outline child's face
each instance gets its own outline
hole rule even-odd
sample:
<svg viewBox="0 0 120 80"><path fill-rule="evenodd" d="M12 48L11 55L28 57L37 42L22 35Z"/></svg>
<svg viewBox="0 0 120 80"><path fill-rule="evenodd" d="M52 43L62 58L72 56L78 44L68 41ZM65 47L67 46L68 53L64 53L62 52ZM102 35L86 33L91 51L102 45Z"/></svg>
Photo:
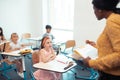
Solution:
<svg viewBox="0 0 120 80"><path fill-rule="evenodd" d="M46 48L51 48L52 47L52 43L51 39L47 39L44 46Z"/></svg>
<svg viewBox="0 0 120 80"><path fill-rule="evenodd" d="M17 42L19 38L17 34L13 34L11 37L11 39L13 42Z"/></svg>
<svg viewBox="0 0 120 80"><path fill-rule="evenodd" d="M46 32L49 33L51 32L51 29L46 29Z"/></svg>

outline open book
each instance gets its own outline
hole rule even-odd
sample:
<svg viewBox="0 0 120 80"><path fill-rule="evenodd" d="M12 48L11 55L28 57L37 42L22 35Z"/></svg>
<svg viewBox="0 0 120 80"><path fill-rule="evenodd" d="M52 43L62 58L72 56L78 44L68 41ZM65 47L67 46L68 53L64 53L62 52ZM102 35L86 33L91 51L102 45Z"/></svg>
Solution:
<svg viewBox="0 0 120 80"><path fill-rule="evenodd" d="M76 57L83 58L90 57L92 59L96 59L98 56L97 49L94 47L88 44L86 45L85 46L74 49L74 55L76 54ZM75 56L72 57L74 58Z"/></svg>

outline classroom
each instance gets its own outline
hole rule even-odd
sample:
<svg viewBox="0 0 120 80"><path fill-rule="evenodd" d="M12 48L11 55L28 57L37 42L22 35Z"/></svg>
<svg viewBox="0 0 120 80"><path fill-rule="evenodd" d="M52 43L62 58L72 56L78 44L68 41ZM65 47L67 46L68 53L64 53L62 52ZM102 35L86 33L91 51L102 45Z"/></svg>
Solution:
<svg viewBox="0 0 120 80"><path fill-rule="evenodd" d="M64 47L66 42L70 40L74 40L75 44L72 50L76 49L82 46L82 47L86 45L86 40L90 40L95 42L96 43L99 36L101 34L105 27L106 21L106 19L101 19L103 20L98 21L94 13L95 13L93 8L92 1L94 0L0 0L0 26L3 30L3 33L6 40L10 41L11 39L11 34L15 33L18 37L18 41L22 41L23 37L23 34L28 33L30 34L29 38L24 40L23 39L23 43L27 42L29 44L25 44L34 51L35 50L39 50L42 42L43 36L46 32L46 25L51 26L51 34L53 34L55 39L54 38L55 46L57 41L57 47L52 47L58 50L58 53L63 52L65 47ZM80 62L75 62L74 66L67 70L62 72L62 79L54 79L57 80L98 80L99 75L97 71L92 68L89 69L93 71L93 73L97 74L97 78L96 76L95 79L87 79L89 74L91 73L91 71L85 71L87 70L86 66L82 66L83 68L85 67L86 70L76 67L79 63ZM22 62L23 69L23 71L25 66L26 70L26 73L24 74L24 78L21 78L17 73L13 71L13 75L11 75L12 71L9 71L9 72L4 75L6 75L12 80L36 80L32 77L34 77L33 72L32 73L30 68L29 70L29 66L33 66L32 63L32 54L21 57L23 61L25 59L24 63L26 64L27 62L27 65L23 66L24 65ZM2 69L0 69L0 76L0 80L10 80L4 76L1 75L2 73ZM75 74L74 69L77 69L77 76L79 76L80 75L77 79ZM116 6L120 9L120 3ZM116 76L120 79L120 74ZM62 47L61 44L65 44ZM4 55L1 50L1 54ZM83 72L83 76L82 77L81 75ZM2 60L1 58L0 56L0 60ZM81 65L84 63L80 63ZM57 72L55 71L54 71L52 72ZM1 68L1 63L0 66Z"/></svg>

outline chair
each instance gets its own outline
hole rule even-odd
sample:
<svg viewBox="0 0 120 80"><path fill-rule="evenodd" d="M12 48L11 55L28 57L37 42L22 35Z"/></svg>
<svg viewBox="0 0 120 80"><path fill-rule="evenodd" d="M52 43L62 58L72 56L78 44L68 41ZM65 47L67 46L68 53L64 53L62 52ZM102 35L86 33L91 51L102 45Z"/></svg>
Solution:
<svg viewBox="0 0 120 80"><path fill-rule="evenodd" d="M7 73L13 70L17 71L16 66L13 64L9 64L5 61L8 59L3 59L2 55L0 53L0 62L1 60L0 64L1 62L0 66L1 64L0 71L2 71L2 74L0 74L7 78L7 80L10 80L11 79L10 76L7 75Z"/></svg>
<svg viewBox="0 0 120 80"><path fill-rule="evenodd" d="M17 68L16 70L16 65L12 64L11 64L9 60L7 60L7 56L5 55L0 54L0 64L1 62L0 67L0 71L1 71L3 76L7 78L8 80L11 79L7 74L9 72L13 70L15 70L16 72ZM3 51L7 51L7 47L9 46L9 43L6 43L6 42L0 45L0 53L5 52Z"/></svg>
<svg viewBox="0 0 120 80"><path fill-rule="evenodd" d="M39 58L38 54L39 50L35 50L32 54L32 63L34 64L39 62Z"/></svg>
<svg viewBox="0 0 120 80"><path fill-rule="evenodd" d="M29 33L23 33L21 38L24 39L26 39L31 38L31 34Z"/></svg>
<svg viewBox="0 0 120 80"><path fill-rule="evenodd" d="M66 41L64 50L60 52L62 52L63 54L67 54L70 53L68 54L72 53L74 48L76 44L75 40L69 40L67 41Z"/></svg>
<svg viewBox="0 0 120 80"><path fill-rule="evenodd" d="M75 75L75 79L89 80L97 80L97 79L99 76L98 71L93 69L94 68L89 68L85 66L82 60L74 60L78 65L77 64L77 68L81 69L83 71L88 71L89 73L89 75L85 76L84 74L84 76L76 73L76 71L72 71Z"/></svg>
<svg viewBox="0 0 120 80"><path fill-rule="evenodd" d="M31 38L31 34L29 33L23 33L21 38L21 42L25 43L27 47L28 46L32 46L30 47L34 50L39 49L39 47L38 49L36 45L38 44L37 41L32 40Z"/></svg>
<svg viewBox="0 0 120 80"><path fill-rule="evenodd" d="M72 70L71 70L75 75L75 79L89 80L97 80L97 79L99 76L98 72L97 71L97 70L92 69L94 68L90 68L85 65L84 66L83 60L78 54L74 54L74 53L68 58L70 58L77 63L77 66ZM83 72L87 72L87 74L86 75L82 75L83 73ZM82 73L82 74L80 74L81 72ZM79 69L80 71L78 71ZM79 74L78 72L79 72L80 72ZM89 74L88 75L88 73L89 73Z"/></svg>
<svg viewBox="0 0 120 80"><path fill-rule="evenodd" d="M24 43L25 46L30 46L32 48L30 49L34 49L32 47L33 43L30 42L29 38L31 38L31 33L23 33L21 37L21 40L19 40L23 43ZM31 59L31 56L29 55L28 54L28 58Z"/></svg>
<svg viewBox="0 0 120 80"><path fill-rule="evenodd" d="M31 71L30 72L31 80L35 80L33 73L35 71L33 67L32 68L33 64L40 62L39 61L39 59L38 54L39 50L35 50L32 54L32 63L30 69Z"/></svg>
<svg viewBox="0 0 120 80"><path fill-rule="evenodd" d="M64 54L68 54L68 55L66 55L69 58L70 58L77 63L77 66L75 68L77 68L77 70L79 69L79 70L86 71L90 73L89 76L88 75L87 76L80 75L77 72L79 71L74 71L74 69L71 69L72 72L75 74L75 77L76 79L82 79L82 80L96 80L99 76L98 72L92 68L89 68L85 66L82 61L82 60L79 60L79 59L77 60L76 59L72 58L72 55L73 55L73 50L75 46L75 40L69 40L65 43L65 48L63 52ZM70 48L70 50L68 52L67 49L69 49ZM66 51L67 51L67 52ZM71 52L70 52L71 51ZM69 54L68 53L69 53Z"/></svg>
<svg viewBox="0 0 120 80"><path fill-rule="evenodd" d="M29 43L31 42L27 39L31 38L31 34L29 33L23 33L21 37L21 42L25 43Z"/></svg>

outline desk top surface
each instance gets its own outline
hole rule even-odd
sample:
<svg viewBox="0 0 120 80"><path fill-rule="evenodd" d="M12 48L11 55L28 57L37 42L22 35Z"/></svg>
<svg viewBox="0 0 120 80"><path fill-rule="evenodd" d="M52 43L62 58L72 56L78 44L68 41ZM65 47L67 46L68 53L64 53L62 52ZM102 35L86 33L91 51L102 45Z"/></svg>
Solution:
<svg viewBox="0 0 120 80"><path fill-rule="evenodd" d="M0 54L11 56L20 56L22 55L18 53L20 53L20 50L15 50L17 51L7 52L3 52Z"/></svg>
<svg viewBox="0 0 120 80"><path fill-rule="evenodd" d="M21 50L30 49L28 48L23 48L23 49L10 52L3 52L0 54L11 56L23 56L20 54ZM32 53L32 50L31 51Z"/></svg>
<svg viewBox="0 0 120 80"><path fill-rule="evenodd" d="M43 38L41 37L30 37L32 38L28 38L28 40L32 40L39 41Z"/></svg>
<svg viewBox="0 0 120 80"><path fill-rule="evenodd" d="M57 72L61 72L61 73L65 72L74 67L78 64L74 63L76 62L70 61L67 57L66 60L64 56L57 56L57 58L55 60L45 63L42 62L34 64L33 67L43 69ZM68 63L72 62L72 65Z"/></svg>

